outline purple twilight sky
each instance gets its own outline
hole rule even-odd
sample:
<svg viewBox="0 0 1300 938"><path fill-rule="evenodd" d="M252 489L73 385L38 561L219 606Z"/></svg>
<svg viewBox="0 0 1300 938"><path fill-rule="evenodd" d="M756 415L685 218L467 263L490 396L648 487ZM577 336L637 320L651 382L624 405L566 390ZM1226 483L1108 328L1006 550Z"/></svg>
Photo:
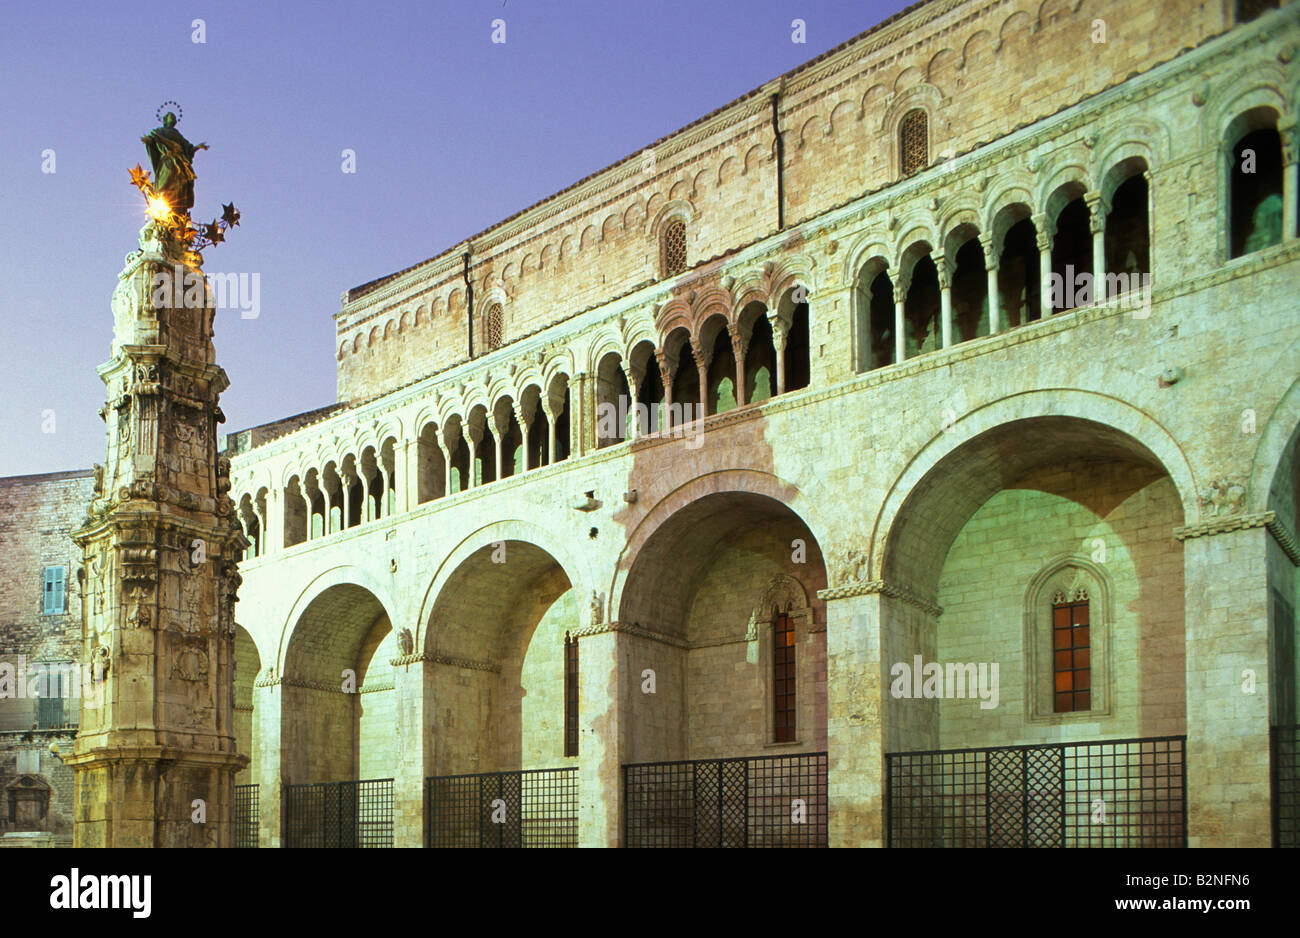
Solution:
<svg viewBox="0 0 1300 938"><path fill-rule="evenodd" d="M169 98L184 107L180 131L212 148L196 155L196 221L212 219L232 200L244 217L228 242L205 253L207 271L260 274L260 313L254 320L223 309L216 321L218 357L233 383L222 399L229 432L335 401L334 315L343 290L426 259L852 37L908 5L900 0L779 0L614 2L519 0L376 3L205 2L158 8L51 2L8 6L0 46L0 303L5 331L0 379L0 476L85 468L104 458L103 386L94 369L108 358L112 329L110 297L144 220L142 198L129 184L128 168L149 165L140 136L157 125L155 109ZM493 19L506 20L506 43L491 42ZM356 174L341 172L345 148L356 151ZM806 43L791 41L795 18L806 22ZM204 19L206 43L192 42L194 19Z"/></svg>

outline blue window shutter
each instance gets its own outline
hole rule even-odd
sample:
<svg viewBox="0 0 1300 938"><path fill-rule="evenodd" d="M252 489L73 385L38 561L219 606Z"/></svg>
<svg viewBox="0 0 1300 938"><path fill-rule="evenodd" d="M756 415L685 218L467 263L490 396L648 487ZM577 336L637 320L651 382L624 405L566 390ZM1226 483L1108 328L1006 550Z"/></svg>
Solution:
<svg viewBox="0 0 1300 938"><path fill-rule="evenodd" d="M43 599L42 608L43 614L56 614L65 612L66 582L66 568L59 566L46 566L44 570Z"/></svg>

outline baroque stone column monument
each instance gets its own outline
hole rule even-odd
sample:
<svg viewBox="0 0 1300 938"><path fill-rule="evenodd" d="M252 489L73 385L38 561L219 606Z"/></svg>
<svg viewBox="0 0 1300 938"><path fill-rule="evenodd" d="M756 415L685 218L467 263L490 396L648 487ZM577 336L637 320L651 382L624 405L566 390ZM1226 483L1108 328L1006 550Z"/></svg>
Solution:
<svg viewBox="0 0 1300 938"><path fill-rule="evenodd" d="M176 118L169 113L165 131L144 139L154 158L160 141L170 149L154 165L161 184L156 189L137 166L132 178L146 196L151 218L140 233L138 250L129 254L112 299L114 334L111 359L97 369L107 387L107 403L100 413L107 425L107 459L96 471L95 495L85 522L72 537L82 552L83 662L85 666L80 726L73 753L63 760L76 770L74 845L90 847L230 847L234 775L249 759L236 751L234 728L236 556L247 543L234 517L227 461L217 453L218 400L229 379L215 360L213 341L215 302L204 278L198 246L219 241L226 225L214 222L202 236L189 224L192 178L193 149L174 128ZM226 221L238 223L231 205Z"/></svg>

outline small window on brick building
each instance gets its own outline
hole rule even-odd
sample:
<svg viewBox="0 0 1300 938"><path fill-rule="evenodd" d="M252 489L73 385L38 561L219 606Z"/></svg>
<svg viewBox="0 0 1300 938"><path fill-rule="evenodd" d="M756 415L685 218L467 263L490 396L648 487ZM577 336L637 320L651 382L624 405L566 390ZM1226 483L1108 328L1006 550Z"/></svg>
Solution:
<svg viewBox="0 0 1300 938"><path fill-rule="evenodd" d="M1089 600L1086 589L1076 588L1071 595L1064 590L1056 592L1052 601L1053 631L1053 653L1054 713L1064 713L1087 711L1091 709L1091 684Z"/></svg>
<svg viewBox="0 0 1300 938"><path fill-rule="evenodd" d="M906 114L901 121L899 131L901 163L903 176L910 175L926 167L929 163L928 148L928 122L926 112L920 109L914 109Z"/></svg>
<svg viewBox="0 0 1300 938"><path fill-rule="evenodd" d="M663 273L665 277L674 275L683 271L687 268L686 244L686 229L685 222L679 219L674 219L667 224L662 235L662 263Z"/></svg>
<svg viewBox="0 0 1300 938"><path fill-rule="evenodd" d="M773 680L774 742L791 742L795 740L796 719L795 644L795 630L789 615L785 613L778 613L773 620Z"/></svg>
<svg viewBox="0 0 1300 938"><path fill-rule="evenodd" d="M578 641L566 632L564 648L564 756L569 757L578 756Z"/></svg>
<svg viewBox="0 0 1300 938"><path fill-rule="evenodd" d="M486 348L490 351L501 347L503 343L503 310L500 303L494 303L488 308L486 324Z"/></svg>
<svg viewBox="0 0 1300 938"><path fill-rule="evenodd" d="M66 568L62 566L48 566L44 568L42 614L60 614L66 611Z"/></svg>

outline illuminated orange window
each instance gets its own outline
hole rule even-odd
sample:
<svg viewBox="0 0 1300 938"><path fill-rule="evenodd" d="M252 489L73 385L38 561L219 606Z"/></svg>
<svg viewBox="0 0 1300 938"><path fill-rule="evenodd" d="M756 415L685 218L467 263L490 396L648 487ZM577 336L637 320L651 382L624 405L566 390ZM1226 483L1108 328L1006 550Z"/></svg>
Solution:
<svg viewBox="0 0 1300 938"><path fill-rule="evenodd" d="M1061 713L1087 711L1091 709L1091 685L1089 601L1086 591L1080 588L1070 597L1063 591L1054 595L1052 604L1053 624L1053 636L1054 712Z"/></svg>
<svg viewBox="0 0 1300 938"><path fill-rule="evenodd" d="M795 740L796 713L795 709L796 693L795 668L795 631L788 615L780 612L775 618L773 626L773 678L774 712L774 742L789 742Z"/></svg>
<svg viewBox="0 0 1300 938"><path fill-rule="evenodd" d="M564 753L566 757L578 755L578 648L577 641L566 632L564 650L564 674L565 696L564 729Z"/></svg>

